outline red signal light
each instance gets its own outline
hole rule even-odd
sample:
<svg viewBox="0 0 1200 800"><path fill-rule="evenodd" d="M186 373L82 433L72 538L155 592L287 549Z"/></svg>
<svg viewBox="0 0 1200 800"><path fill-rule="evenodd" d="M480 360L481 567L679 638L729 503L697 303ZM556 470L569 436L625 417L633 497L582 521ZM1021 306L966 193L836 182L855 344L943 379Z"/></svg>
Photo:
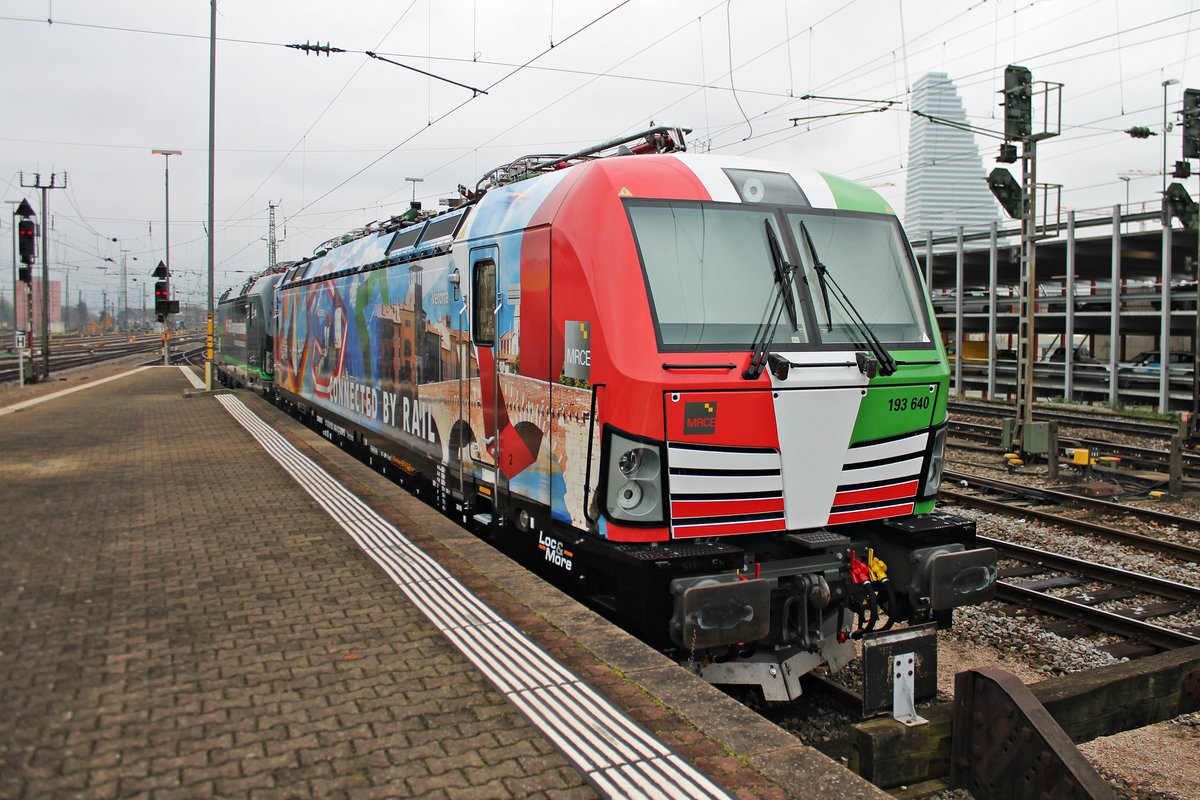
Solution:
<svg viewBox="0 0 1200 800"><path fill-rule="evenodd" d="M19 249L20 259L22 263L29 265L33 264L35 260L36 244L36 224L31 220L27 219L23 219L18 222L19 244Z"/></svg>

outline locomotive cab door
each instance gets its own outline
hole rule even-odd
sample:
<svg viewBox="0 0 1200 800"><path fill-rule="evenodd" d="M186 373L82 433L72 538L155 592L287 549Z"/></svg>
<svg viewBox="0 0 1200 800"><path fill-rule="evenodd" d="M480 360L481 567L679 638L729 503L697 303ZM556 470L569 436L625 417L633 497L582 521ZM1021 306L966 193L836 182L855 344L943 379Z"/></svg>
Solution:
<svg viewBox="0 0 1200 800"><path fill-rule="evenodd" d="M475 516L476 522L489 526L498 521L503 512L501 474L496 468L501 452L501 440L499 435L500 401L499 378L495 355L498 338L497 322L502 302L497 283L498 250L494 245L470 250L470 279L471 337L479 369L479 393L484 436L478 443L478 452L473 454L480 462L478 490L482 496L476 504L482 509Z"/></svg>

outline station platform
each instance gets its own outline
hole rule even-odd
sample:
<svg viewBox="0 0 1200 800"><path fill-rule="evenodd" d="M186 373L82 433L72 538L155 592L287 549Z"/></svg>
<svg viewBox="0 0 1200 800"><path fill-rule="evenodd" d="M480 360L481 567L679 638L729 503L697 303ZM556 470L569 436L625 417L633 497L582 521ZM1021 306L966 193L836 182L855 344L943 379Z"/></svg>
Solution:
<svg viewBox="0 0 1200 800"><path fill-rule="evenodd" d="M606 622L253 394L197 392L198 376L188 368L152 367L113 373L109 378L0 396L0 797L477 797L662 797L867 798L887 795Z"/></svg>

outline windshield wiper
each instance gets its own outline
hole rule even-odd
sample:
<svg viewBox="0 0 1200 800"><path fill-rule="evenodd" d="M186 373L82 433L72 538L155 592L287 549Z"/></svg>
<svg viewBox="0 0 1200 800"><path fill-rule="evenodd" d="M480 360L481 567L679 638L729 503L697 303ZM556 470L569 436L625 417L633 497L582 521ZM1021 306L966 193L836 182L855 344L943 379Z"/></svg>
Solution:
<svg viewBox="0 0 1200 800"><path fill-rule="evenodd" d="M827 318L826 328L827 332L832 332L833 327L832 318L832 311L829 298L829 292L827 278L827 270L817 254L812 240L802 220L799 224L801 231L804 235L808 249L812 256L817 274Z"/></svg>
<svg viewBox="0 0 1200 800"><path fill-rule="evenodd" d="M798 320L794 297L791 290L795 266L786 262L776 235L769 219L764 219L765 234L772 263L775 290L772 294L764 320L765 324L761 323L756 333L750 363L741 376L747 380L756 380L761 374L767 358L767 353L772 343L781 312L786 308L793 331L798 331Z"/></svg>
<svg viewBox="0 0 1200 800"><path fill-rule="evenodd" d="M829 287L832 286L835 300L863 338L878 363L878 372L884 376L892 375L897 370L897 363L875 334L849 298L821 261L811 237L803 221L798 225L804 236L807 247L813 259L815 269L817 273L826 307L828 322L828 330L832 332L832 317L829 302Z"/></svg>

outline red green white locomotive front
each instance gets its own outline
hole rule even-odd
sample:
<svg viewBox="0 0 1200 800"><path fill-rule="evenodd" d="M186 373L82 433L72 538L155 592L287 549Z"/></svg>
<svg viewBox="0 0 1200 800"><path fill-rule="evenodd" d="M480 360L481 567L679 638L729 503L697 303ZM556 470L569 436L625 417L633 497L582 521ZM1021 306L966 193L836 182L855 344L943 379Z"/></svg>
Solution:
<svg viewBox="0 0 1200 800"><path fill-rule="evenodd" d="M281 394L358 437L378 466L431 489L440 508L477 527L653 642L667 646L713 682L760 684L770 700L796 696L799 676L824 662L838 668L854 656L853 635L899 620L945 619L954 606L981 601L994 591L996 552L973 547L974 525L933 511L944 447L948 366L914 259L896 217L875 192L822 173L752 159L665 153L597 158L496 182L467 206L409 227L370 232L288 272L278 290L276 381Z"/></svg>

